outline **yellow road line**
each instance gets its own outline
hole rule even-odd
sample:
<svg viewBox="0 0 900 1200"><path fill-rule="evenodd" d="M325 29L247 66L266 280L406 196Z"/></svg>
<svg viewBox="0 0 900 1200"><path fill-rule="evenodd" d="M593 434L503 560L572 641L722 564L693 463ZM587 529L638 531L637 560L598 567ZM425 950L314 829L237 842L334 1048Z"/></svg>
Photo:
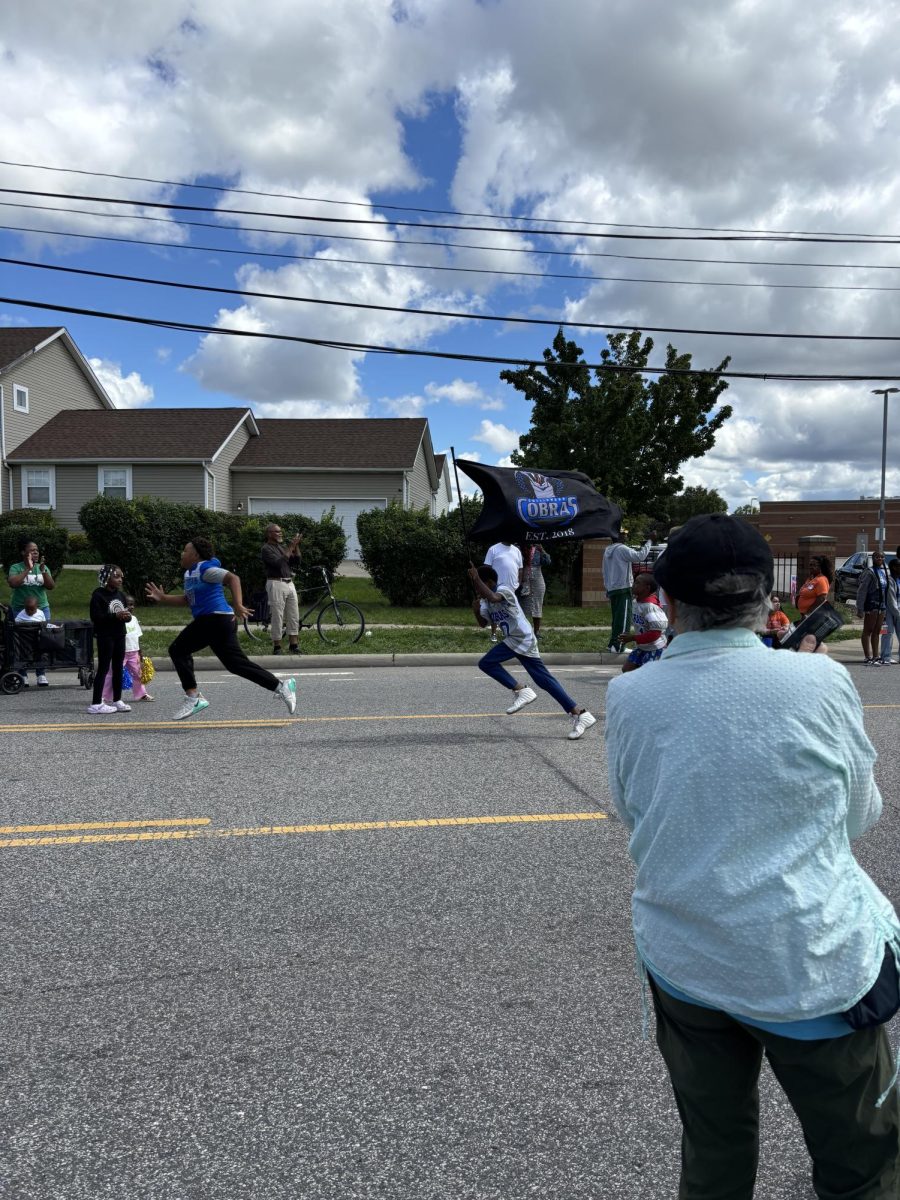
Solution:
<svg viewBox="0 0 900 1200"><path fill-rule="evenodd" d="M47 837L22 837L0 840L0 848L38 847L129 842L151 842L173 840L218 840L232 838L432 828L495 825L510 825L597 821L607 819L606 812L583 812L579 813L549 813L430 818L272 826L206 830L188 829Z"/></svg>
<svg viewBox="0 0 900 1200"><path fill-rule="evenodd" d="M156 819L133 821L122 820L114 821L75 822L55 824L41 824L10 826L0 826L0 834L23 834L49 832L63 832L77 830L127 829L155 827L190 826L203 826L211 824L211 818L190 818Z"/></svg>

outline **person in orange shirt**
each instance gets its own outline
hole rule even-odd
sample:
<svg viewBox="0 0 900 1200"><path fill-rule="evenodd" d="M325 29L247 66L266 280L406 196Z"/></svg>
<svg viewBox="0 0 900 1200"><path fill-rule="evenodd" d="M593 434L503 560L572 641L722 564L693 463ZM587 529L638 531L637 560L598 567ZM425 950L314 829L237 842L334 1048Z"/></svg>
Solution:
<svg viewBox="0 0 900 1200"><path fill-rule="evenodd" d="M766 642L770 640L773 648L779 648L781 639L786 633L790 626L790 620L781 607L780 597L773 593L770 597L772 608L767 621L766 634Z"/></svg>
<svg viewBox="0 0 900 1200"><path fill-rule="evenodd" d="M831 587L830 568L830 563L828 559L812 558L809 564L809 573L807 579L797 592L796 604L801 616L805 616L826 600Z"/></svg>

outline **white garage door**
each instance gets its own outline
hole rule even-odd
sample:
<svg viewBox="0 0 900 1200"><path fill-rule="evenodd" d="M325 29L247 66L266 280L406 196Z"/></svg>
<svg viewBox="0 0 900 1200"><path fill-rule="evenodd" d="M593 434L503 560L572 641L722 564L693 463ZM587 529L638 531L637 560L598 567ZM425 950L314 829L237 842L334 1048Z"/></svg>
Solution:
<svg viewBox="0 0 900 1200"><path fill-rule="evenodd" d="M250 497L248 503L250 513L276 513L280 514L295 513L318 520L333 508L335 517L343 526L347 539L347 559L358 560L361 554L357 535L356 520L358 513L375 508L386 508L388 501L384 498L344 500L322 499L287 499ZM284 529L285 534L289 535L291 531Z"/></svg>

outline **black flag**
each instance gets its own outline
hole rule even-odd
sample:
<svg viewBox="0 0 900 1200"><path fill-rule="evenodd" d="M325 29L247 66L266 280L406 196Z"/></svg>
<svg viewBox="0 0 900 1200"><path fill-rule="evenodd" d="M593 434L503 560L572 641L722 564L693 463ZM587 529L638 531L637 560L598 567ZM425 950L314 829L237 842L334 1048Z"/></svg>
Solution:
<svg viewBox="0 0 900 1200"><path fill-rule="evenodd" d="M469 534L474 541L542 543L619 536L622 510L597 492L588 476L576 471L539 471L534 469L494 467L467 460L456 460L458 467L481 488L484 498L483 508Z"/></svg>

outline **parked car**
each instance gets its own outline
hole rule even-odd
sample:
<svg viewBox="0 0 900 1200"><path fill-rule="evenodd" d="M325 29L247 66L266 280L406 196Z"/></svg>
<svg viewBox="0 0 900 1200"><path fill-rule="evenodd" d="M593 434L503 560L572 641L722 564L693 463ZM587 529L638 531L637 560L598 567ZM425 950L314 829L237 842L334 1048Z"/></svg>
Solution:
<svg viewBox="0 0 900 1200"><path fill-rule="evenodd" d="M842 602L851 602L855 603L860 576L865 568L871 565L871 551L859 551L848 558L841 567L836 569L833 588L835 600ZM885 566L898 555L892 552L885 552Z"/></svg>

